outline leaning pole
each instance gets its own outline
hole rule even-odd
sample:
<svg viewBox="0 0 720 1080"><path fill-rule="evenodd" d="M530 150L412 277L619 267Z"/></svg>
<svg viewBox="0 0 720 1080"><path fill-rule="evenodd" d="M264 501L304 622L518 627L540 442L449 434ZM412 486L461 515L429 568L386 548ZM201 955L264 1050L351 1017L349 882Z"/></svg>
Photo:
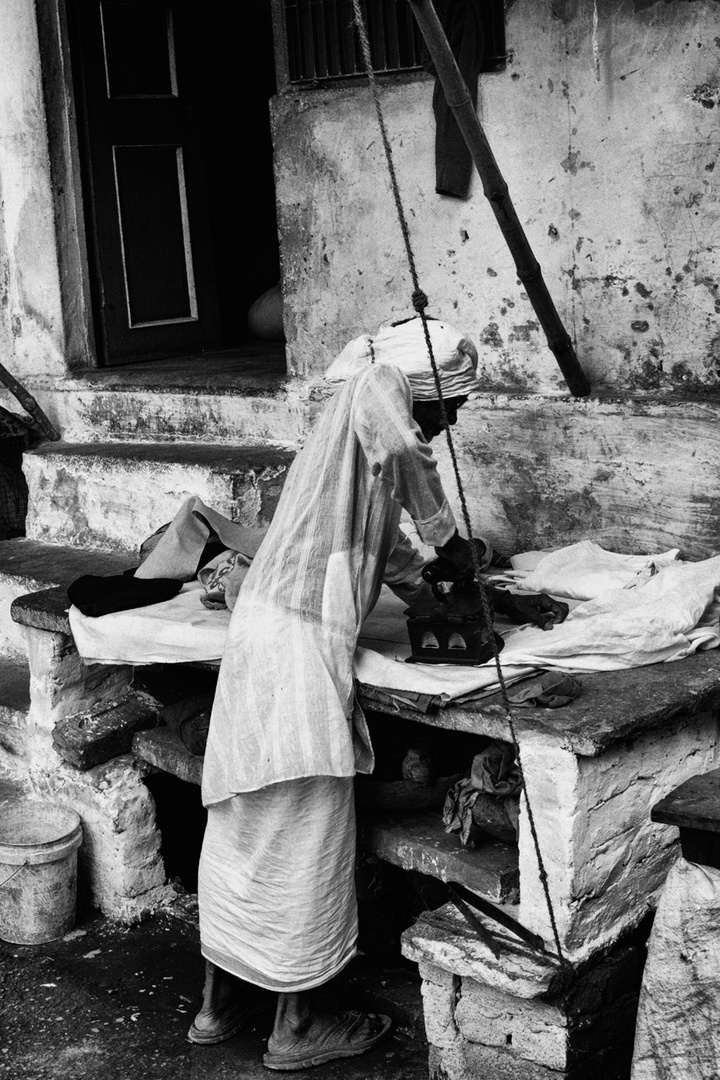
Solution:
<svg viewBox="0 0 720 1080"><path fill-rule="evenodd" d="M424 39L447 102L461 131L481 180L484 194L489 202L514 260L518 277L523 285L570 391L577 398L590 394L590 384L581 367L569 335L559 316L542 275L541 267L534 255L510 198L508 187L500 171L472 102L470 93L456 62L445 33L431 0L408 0Z"/></svg>

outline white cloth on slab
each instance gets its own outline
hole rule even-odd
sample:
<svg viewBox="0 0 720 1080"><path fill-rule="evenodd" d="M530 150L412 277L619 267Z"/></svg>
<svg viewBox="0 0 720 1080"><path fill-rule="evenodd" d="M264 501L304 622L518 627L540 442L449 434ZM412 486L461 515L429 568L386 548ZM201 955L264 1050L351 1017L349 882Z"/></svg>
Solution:
<svg viewBox="0 0 720 1080"><path fill-rule="evenodd" d="M671 869L665 883L654 919L643 978L636 1028L631 1080L716 1080L720 1074L720 870L690 862L681 857Z"/></svg>
<svg viewBox="0 0 720 1080"><path fill-rule="evenodd" d="M630 555L608 551L588 539L558 550L546 553L537 553L539 557L531 569L518 568L528 564L529 554L511 560L513 569L502 574L516 590L534 593L543 592L559 598L585 600L592 599L612 589L635 587L654 575L661 568L678 560L679 548L653 555Z"/></svg>
<svg viewBox="0 0 720 1080"><path fill-rule="evenodd" d="M633 588L612 588L574 607L564 622L545 632L533 626L524 626L508 635L502 657L505 664L524 664L576 672L625 669L665 661L679 660L699 650L717 647L720 643L720 556L698 562L670 562L651 576L639 580Z"/></svg>
<svg viewBox="0 0 720 1080"><path fill-rule="evenodd" d="M243 583L230 622L211 719L203 775L203 801L209 806L234 794L307 775L352 776L356 770L371 773L374 763L367 727L354 699L353 658L362 623L377 601L383 581L395 589L417 588L424 561L398 526L403 508L409 513L425 543L440 547L455 533L455 521L442 488L433 454L412 417L413 397L407 377L395 366L374 364L346 382L326 404L316 426L290 468L272 523Z"/></svg>
<svg viewBox="0 0 720 1080"><path fill-rule="evenodd" d="M396 325L383 327L374 336L362 335L348 343L326 371L324 377L329 383L342 382L354 376L372 364L389 364L401 370L408 379L415 400L437 400L439 396L430 358L422 320L417 317ZM474 344L469 338L447 323L433 319L427 319L426 323L440 377L443 397L466 396L478 387L477 374L478 355Z"/></svg>
<svg viewBox="0 0 720 1080"><path fill-rule="evenodd" d="M204 608L200 600L205 588L197 581L184 584L179 593L168 601L95 617L86 616L74 605L69 608L69 623L78 652L88 663L127 664L139 665L159 663L177 663L220 660L224 650L230 618L230 610Z"/></svg>
<svg viewBox="0 0 720 1080"><path fill-rule="evenodd" d="M315 777L275 784L260 791L240 794L209 808L199 868L198 895L202 953L207 959L240 978L267 989L282 992L299 992L324 984L342 970L356 952L357 914L354 878L355 852L355 823L352 778Z"/></svg>

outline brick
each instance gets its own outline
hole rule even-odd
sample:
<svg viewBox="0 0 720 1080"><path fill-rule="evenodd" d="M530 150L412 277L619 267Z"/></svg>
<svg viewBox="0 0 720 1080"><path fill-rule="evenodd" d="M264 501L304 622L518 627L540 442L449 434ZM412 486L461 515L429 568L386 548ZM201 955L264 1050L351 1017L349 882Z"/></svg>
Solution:
<svg viewBox="0 0 720 1080"><path fill-rule="evenodd" d="M157 726L159 705L151 696L139 691L131 691L121 699L101 702L86 711L62 718L55 726L52 737L54 747L63 760L81 770L86 770L130 751L134 733Z"/></svg>

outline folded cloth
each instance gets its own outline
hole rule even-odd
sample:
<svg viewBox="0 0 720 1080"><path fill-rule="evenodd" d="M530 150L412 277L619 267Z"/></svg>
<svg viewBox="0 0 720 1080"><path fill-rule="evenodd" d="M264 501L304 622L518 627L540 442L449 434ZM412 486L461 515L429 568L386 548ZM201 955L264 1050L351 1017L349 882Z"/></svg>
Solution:
<svg viewBox="0 0 720 1080"><path fill-rule="evenodd" d="M582 691L582 681L570 675L559 672L549 672L539 678L525 682L517 689L508 695L508 702L517 707L531 707L540 706L548 708L556 708L567 704L579 696Z"/></svg>
<svg viewBox="0 0 720 1080"><path fill-rule="evenodd" d="M205 593L201 598L201 602L206 608L213 609L227 608L233 611L239 590L251 564L251 559L240 552L227 549L211 560L198 572L198 579L205 589Z"/></svg>
<svg viewBox="0 0 720 1080"><path fill-rule="evenodd" d="M208 540L213 533L222 544L223 548L241 552L250 558L256 554L267 530L242 527L203 503L196 495L185 501L169 525L135 573L138 578L172 577L187 582L195 578Z"/></svg>
<svg viewBox="0 0 720 1080"><path fill-rule="evenodd" d="M544 592L556 597L584 600L592 599L612 589L625 589L641 585L660 570L678 559L679 548L652 555L629 555L608 551L591 541L586 540L543 555L532 570L516 569L507 571L505 577L513 581L517 589L529 592Z"/></svg>
<svg viewBox="0 0 720 1080"><path fill-rule="evenodd" d="M205 749L214 693L199 694L164 707L160 712L160 719L180 737L184 745L195 755L202 755Z"/></svg>
<svg viewBox="0 0 720 1080"><path fill-rule="evenodd" d="M116 612L134 609L166 601L175 596L182 586L182 582L174 579L158 578L143 581L132 576L134 570L127 574L109 576L83 575L72 583L67 590L70 601L86 616L97 617Z"/></svg>

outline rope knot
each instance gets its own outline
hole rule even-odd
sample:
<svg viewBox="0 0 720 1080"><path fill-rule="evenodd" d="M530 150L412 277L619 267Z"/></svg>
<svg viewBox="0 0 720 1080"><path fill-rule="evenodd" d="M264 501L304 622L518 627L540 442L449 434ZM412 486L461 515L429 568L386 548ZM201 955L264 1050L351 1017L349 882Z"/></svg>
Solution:
<svg viewBox="0 0 720 1080"><path fill-rule="evenodd" d="M422 289L414 289L412 296L412 305L415 311L421 314L428 306L429 302L427 296Z"/></svg>

